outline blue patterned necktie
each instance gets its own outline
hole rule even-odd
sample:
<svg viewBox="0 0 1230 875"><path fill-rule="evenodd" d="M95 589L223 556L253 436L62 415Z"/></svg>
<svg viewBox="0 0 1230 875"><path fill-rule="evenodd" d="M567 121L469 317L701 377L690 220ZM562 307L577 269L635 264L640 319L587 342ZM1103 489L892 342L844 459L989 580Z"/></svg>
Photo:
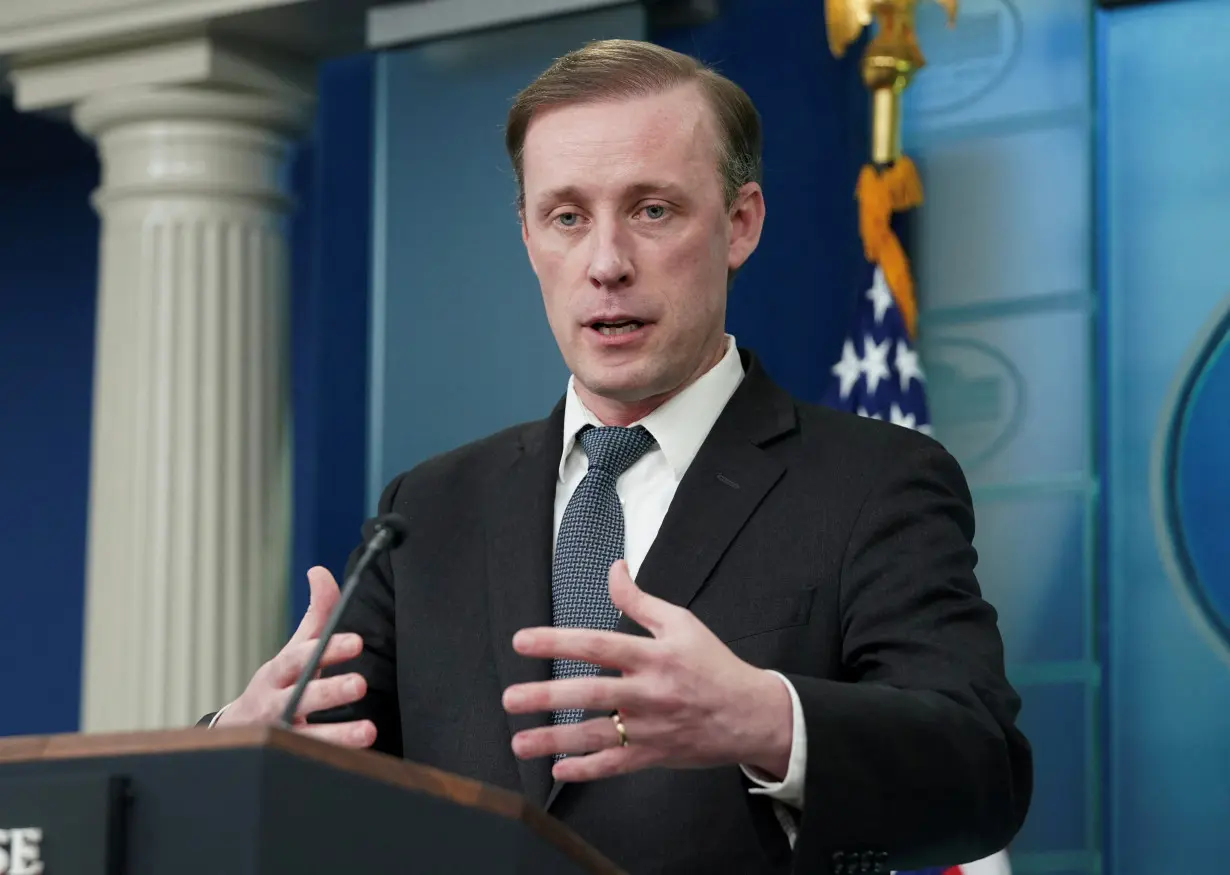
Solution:
<svg viewBox="0 0 1230 875"><path fill-rule="evenodd" d="M576 436L588 458L588 470L568 502L558 531L552 576L553 625L557 627L581 627L608 631L615 628L620 614L609 598L608 569L625 554L624 518L616 488L616 480L655 445L655 440L644 427L586 427ZM573 660L557 659L552 664L552 679L571 678L598 674L598 666ZM552 723L570 723L579 721L584 713L580 708L553 712Z"/></svg>

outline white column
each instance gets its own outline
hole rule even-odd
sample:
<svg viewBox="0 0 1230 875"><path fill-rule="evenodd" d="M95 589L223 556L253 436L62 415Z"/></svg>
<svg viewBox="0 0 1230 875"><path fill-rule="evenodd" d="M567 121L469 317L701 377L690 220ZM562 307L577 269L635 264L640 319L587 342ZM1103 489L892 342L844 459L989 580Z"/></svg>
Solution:
<svg viewBox="0 0 1230 875"><path fill-rule="evenodd" d="M93 199L102 223L91 479L81 729L88 732L185 726L239 694L252 672L284 643L289 529L290 414L288 401L287 292L287 152L307 124L310 105L294 96L203 85L125 87L88 96L74 106L74 123L98 144L104 178Z"/></svg>

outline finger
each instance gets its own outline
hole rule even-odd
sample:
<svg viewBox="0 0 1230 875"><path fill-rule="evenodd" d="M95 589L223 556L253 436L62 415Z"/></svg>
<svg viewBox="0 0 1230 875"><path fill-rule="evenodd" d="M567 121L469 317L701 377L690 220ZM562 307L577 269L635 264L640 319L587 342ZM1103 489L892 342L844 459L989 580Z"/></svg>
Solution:
<svg viewBox="0 0 1230 875"><path fill-rule="evenodd" d="M308 640L289 644L271 661L271 679L274 685L280 688L292 684L296 681L317 645L318 640ZM355 658L362 652L362 637L354 633L341 633L332 636L322 655L320 667L328 667Z"/></svg>
<svg viewBox="0 0 1230 875"><path fill-rule="evenodd" d="M331 573L325 568L318 566L309 569L307 575L310 591L309 606L291 640L297 642L319 637L329 615L340 596L339 588Z"/></svg>
<svg viewBox="0 0 1230 875"><path fill-rule="evenodd" d="M653 748L643 746L629 745L628 747L616 746L583 756L568 757L559 761L553 766L552 775L556 780L570 782L591 781L631 772L650 767L656 764L659 758Z"/></svg>
<svg viewBox="0 0 1230 875"><path fill-rule="evenodd" d="M303 718L315 712L351 704L363 698L367 691L367 683L362 675L354 673L309 682L306 686L302 697L296 711L296 718ZM288 690L283 703L283 710L292 690Z"/></svg>
<svg viewBox="0 0 1230 875"><path fill-rule="evenodd" d="M660 646L653 639L642 636L590 629L541 627L519 630L513 638L513 647L520 655L539 658L572 659L608 668L632 671L642 667L651 659Z"/></svg>
<svg viewBox="0 0 1230 875"><path fill-rule="evenodd" d="M603 717L572 724L534 728L517 733L513 739L513 749L516 756L523 759L549 756L558 753L583 754L618 746L619 738L611 719Z"/></svg>
<svg viewBox="0 0 1230 875"><path fill-rule="evenodd" d="M358 748L370 747L374 742L377 734L375 724L370 719L343 723L326 724L309 724L296 727L295 732L347 747Z"/></svg>
<svg viewBox="0 0 1230 875"><path fill-rule="evenodd" d="M635 710L646 706L646 697L637 684L628 678L591 676L514 685L505 690L503 704L508 713L529 713L574 708L612 711L618 708Z"/></svg>
<svg viewBox="0 0 1230 875"><path fill-rule="evenodd" d="M615 607L656 636L677 614L680 609L675 605L646 593L638 587L631 577L626 560L621 559L613 563L608 573L608 583L610 598Z"/></svg>

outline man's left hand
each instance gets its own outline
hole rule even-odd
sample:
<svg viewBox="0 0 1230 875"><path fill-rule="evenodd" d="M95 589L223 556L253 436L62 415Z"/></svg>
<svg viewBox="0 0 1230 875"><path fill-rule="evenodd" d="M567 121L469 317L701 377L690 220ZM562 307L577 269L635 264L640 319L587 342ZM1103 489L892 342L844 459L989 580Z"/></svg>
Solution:
<svg viewBox="0 0 1230 875"><path fill-rule="evenodd" d="M791 697L781 679L738 658L688 610L646 594L635 585L622 559L610 568L609 589L613 604L651 633L651 637L575 628L536 628L519 631L512 642L516 651L525 657L574 659L622 671L622 676L594 676L516 685L505 690L504 707L513 714L577 708L619 713L628 743L622 746L615 720L607 716L568 725L547 726L519 732L513 739L514 753L524 759L563 753L588 755L566 757L554 765L554 778L572 782L592 780L651 767L704 767L739 764L757 769L774 781L785 778L793 734Z"/></svg>

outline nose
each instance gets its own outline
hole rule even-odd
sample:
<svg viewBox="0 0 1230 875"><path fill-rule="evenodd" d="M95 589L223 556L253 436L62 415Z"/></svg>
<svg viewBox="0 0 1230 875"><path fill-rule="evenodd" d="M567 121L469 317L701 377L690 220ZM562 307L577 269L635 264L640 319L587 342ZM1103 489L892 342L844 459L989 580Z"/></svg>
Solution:
<svg viewBox="0 0 1230 875"><path fill-rule="evenodd" d="M593 246L588 272L589 278L594 287L598 289L619 289L630 285L634 278L634 269L628 242L617 223L604 223L605 227L595 228L590 235Z"/></svg>

